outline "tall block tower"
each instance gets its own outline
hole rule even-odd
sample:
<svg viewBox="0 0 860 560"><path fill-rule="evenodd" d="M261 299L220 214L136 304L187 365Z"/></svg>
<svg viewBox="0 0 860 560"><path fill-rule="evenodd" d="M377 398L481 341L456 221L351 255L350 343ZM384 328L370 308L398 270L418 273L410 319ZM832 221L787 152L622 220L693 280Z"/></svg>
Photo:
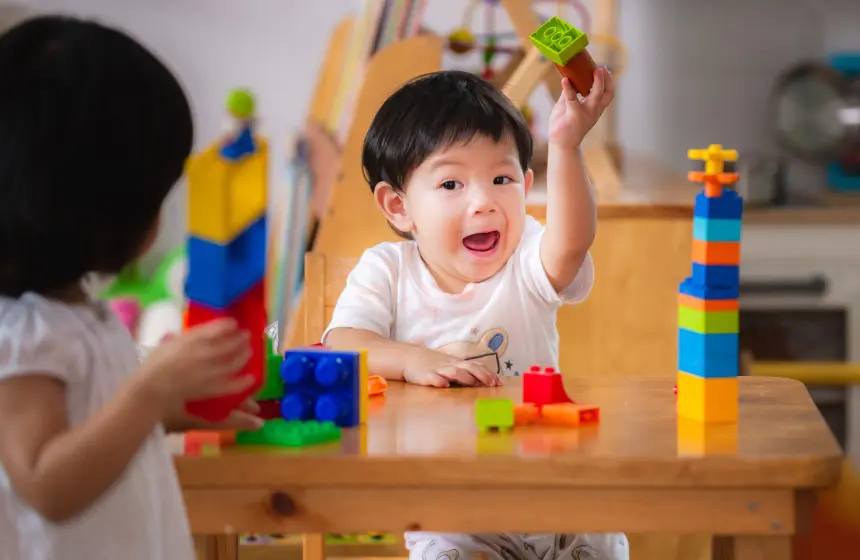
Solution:
<svg viewBox="0 0 860 560"><path fill-rule="evenodd" d="M264 345L264 331L266 326L265 283L267 230L268 146L265 140L254 135L254 98L249 91L235 90L228 99L227 107L234 126L231 134L190 159L186 169L188 185L188 225L187 256L188 270L185 288L187 307L185 321L186 328L222 317L235 318L241 328L250 332L253 354L245 368L236 375L253 374L257 381L254 386L242 393L187 403L186 412L210 421L221 421L263 384L266 368L266 353Z"/></svg>
<svg viewBox="0 0 860 560"><path fill-rule="evenodd" d="M705 149L688 151L688 158L705 162L702 170L689 173L689 180L704 183L704 188L695 198L692 251L692 275L680 283L678 301L678 415L701 422L736 422L738 417L739 333L739 278L743 201L736 191L724 186L737 182L738 177L733 164L726 166L723 162L736 162L738 155L735 150L725 150L719 145L712 145Z"/></svg>

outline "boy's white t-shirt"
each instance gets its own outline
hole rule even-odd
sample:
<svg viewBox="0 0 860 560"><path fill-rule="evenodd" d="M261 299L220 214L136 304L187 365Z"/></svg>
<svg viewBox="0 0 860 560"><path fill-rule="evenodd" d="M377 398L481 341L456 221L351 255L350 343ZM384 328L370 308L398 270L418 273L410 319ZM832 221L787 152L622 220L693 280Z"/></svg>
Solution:
<svg viewBox="0 0 860 560"><path fill-rule="evenodd" d="M559 294L552 287L540 260L539 247L544 227L531 216L527 216L522 239L509 261L495 276L481 283L469 285L461 294L449 294L441 291L420 256L414 241L382 243L366 250L348 278L345 288L339 298L323 339L330 330L343 327L368 330L392 340L417 344L462 358L478 360L501 375L519 375L534 365L557 368L559 339L556 323L557 310L565 302L575 303L586 299L595 279L592 257L587 255L574 281Z"/></svg>
<svg viewBox="0 0 860 560"><path fill-rule="evenodd" d="M186 512L172 458L162 427L158 427L146 440L123 474L107 492L72 520L58 525L46 520L17 496L4 469L0 463L0 560L63 560L70 559L103 560L193 560L194 554ZM71 306L28 293L17 299L0 297L0 380L35 372L53 376L66 384L69 426L75 427L110 402L126 379L139 365L137 348L127 330L103 302Z"/></svg>

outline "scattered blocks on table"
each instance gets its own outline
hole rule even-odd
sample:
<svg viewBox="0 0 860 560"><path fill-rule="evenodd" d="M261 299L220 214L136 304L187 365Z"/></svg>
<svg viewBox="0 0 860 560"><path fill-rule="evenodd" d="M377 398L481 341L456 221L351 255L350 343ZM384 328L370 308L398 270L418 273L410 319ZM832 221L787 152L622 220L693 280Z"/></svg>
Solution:
<svg viewBox="0 0 860 560"><path fill-rule="evenodd" d="M733 377L739 375L739 338L737 333L722 334L700 333L679 327L678 350L679 354L678 363L678 370L701 377L716 378Z"/></svg>
<svg viewBox="0 0 860 560"><path fill-rule="evenodd" d="M332 422L304 421L290 421L280 418L267 421L260 430L237 433L236 443L240 445L272 445L290 447L297 447L315 445L339 440L341 436L341 429Z"/></svg>
<svg viewBox="0 0 860 560"><path fill-rule="evenodd" d="M267 229L266 216L258 219L232 241L222 244L191 236L187 241L188 261L188 273L185 292L189 300L215 308L226 308L242 294L265 278Z"/></svg>
<svg viewBox="0 0 860 560"><path fill-rule="evenodd" d="M532 403L523 403L514 405L514 420L515 426L524 426L536 423L540 418L540 409Z"/></svg>
<svg viewBox="0 0 860 560"><path fill-rule="evenodd" d="M534 364L529 370L523 374L523 402L533 404L539 407L549 404L568 402L573 402L568 396L564 388L562 375L553 368L541 368Z"/></svg>
<svg viewBox="0 0 860 560"><path fill-rule="evenodd" d="M739 219L720 219L701 217L694 217L693 222L693 239L697 240L713 242L741 242L741 227L742 221Z"/></svg>
<svg viewBox="0 0 860 560"><path fill-rule="evenodd" d="M576 427L588 424L594 424L599 422L600 412L599 407L588 405L583 405L571 403L557 403L543 406L540 411L540 420L542 424L550 425Z"/></svg>
<svg viewBox="0 0 860 560"><path fill-rule="evenodd" d="M512 429L515 423L514 405L512 399L496 398L480 398L475 401L475 421L477 426L480 431L500 431Z"/></svg>
<svg viewBox="0 0 860 560"><path fill-rule="evenodd" d="M679 416L701 422L728 423L738 421L739 396L738 376L719 378L707 378L684 372L678 372L678 392L677 403Z"/></svg>
<svg viewBox="0 0 860 560"><path fill-rule="evenodd" d="M281 375L285 385L285 393L281 401L282 417L288 420L309 420L330 421L341 427L357 426L366 422L368 398L368 376L366 352L346 352L317 348L287 350L281 365Z"/></svg>

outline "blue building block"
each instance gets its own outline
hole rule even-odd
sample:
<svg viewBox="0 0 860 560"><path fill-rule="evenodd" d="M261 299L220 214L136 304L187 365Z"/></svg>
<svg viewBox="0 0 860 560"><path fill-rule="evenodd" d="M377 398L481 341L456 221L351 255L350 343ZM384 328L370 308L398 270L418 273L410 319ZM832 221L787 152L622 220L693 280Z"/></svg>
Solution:
<svg viewBox="0 0 860 560"><path fill-rule="evenodd" d="M718 378L737 377L739 373L739 337L737 333L725 334L706 334L679 328L678 341L678 370L698 377L711 378Z"/></svg>
<svg viewBox="0 0 860 560"><path fill-rule="evenodd" d="M741 227L742 221L735 219L712 219L701 217L694 217L693 222L693 238L697 240L717 242L741 242Z"/></svg>
<svg viewBox="0 0 860 560"><path fill-rule="evenodd" d="M741 220L743 211L743 200L736 191L724 187L721 196L710 198L705 195L704 191L700 192L695 198L694 211L694 216L715 219L726 219Z"/></svg>
<svg viewBox="0 0 860 560"><path fill-rule="evenodd" d="M266 217L263 216L228 244L223 245L192 236L188 240L187 246L188 260L188 275L185 287L186 295L189 300L217 309L224 309L264 278L265 274L267 231Z"/></svg>
<svg viewBox="0 0 860 560"><path fill-rule="evenodd" d="M362 384L367 384L362 375L360 352L341 352L318 348L288 350L285 354L281 367L281 375L285 385L285 393L281 401L282 416L287 420L317 420L321 422L332 422L341 427L352 427L362 423Z"/></svg>
<svg viewBox="0 0 860 560"><path fill-rule="evenodd" d="M740 267L736 265L705 265L694 262L692 264L692 282L698 285L702 285L710 287L725 287L738 286L740 280L739 273Z"/></svg>
<svg viewBox="0 0 860 560"><path fill-rule="evenodd" d="M701 299L726 300L739 298L739 284L728 286L710 286L694 282L693 277L687 277L679 286L679 293L692 296Z"/></svg>
<svg viewBox="0 0 860 560"><path fill-rule="evenodd" d="M230 161L235 161L240 159L244 156L256 152L256 145L253 138L253 134L250 125L245 125L236 138L231 141L226 143L221 147L220 154L222 157Z"/></svg>

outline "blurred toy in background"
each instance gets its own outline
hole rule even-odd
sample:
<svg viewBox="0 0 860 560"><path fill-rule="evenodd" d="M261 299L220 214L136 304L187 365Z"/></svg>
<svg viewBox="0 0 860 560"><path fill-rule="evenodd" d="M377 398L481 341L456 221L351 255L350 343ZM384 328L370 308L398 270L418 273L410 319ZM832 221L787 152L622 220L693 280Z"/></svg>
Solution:
<svg viewBox="0 0 860 560"><path fill-rule="evenodd" d="M127 327L139 345L152 348L157 345L166 335L180 333L182 329L182 310L184 306L184 280L186 272L186 261L184 247L178 247L169 252L162 260L151 277L145 277L137 263L126 268L99 294Z"/></svg>
<svg viewBox="0 0 860 560"><path fill-rule="evenodd" d="M249 90L240 88L234 90L229 93L226 103L229 121L227 134L220 151L221 156L228 160L235 161L246 155L256 152L253 134L255 109L256 103L254 96Z"/></svg>

